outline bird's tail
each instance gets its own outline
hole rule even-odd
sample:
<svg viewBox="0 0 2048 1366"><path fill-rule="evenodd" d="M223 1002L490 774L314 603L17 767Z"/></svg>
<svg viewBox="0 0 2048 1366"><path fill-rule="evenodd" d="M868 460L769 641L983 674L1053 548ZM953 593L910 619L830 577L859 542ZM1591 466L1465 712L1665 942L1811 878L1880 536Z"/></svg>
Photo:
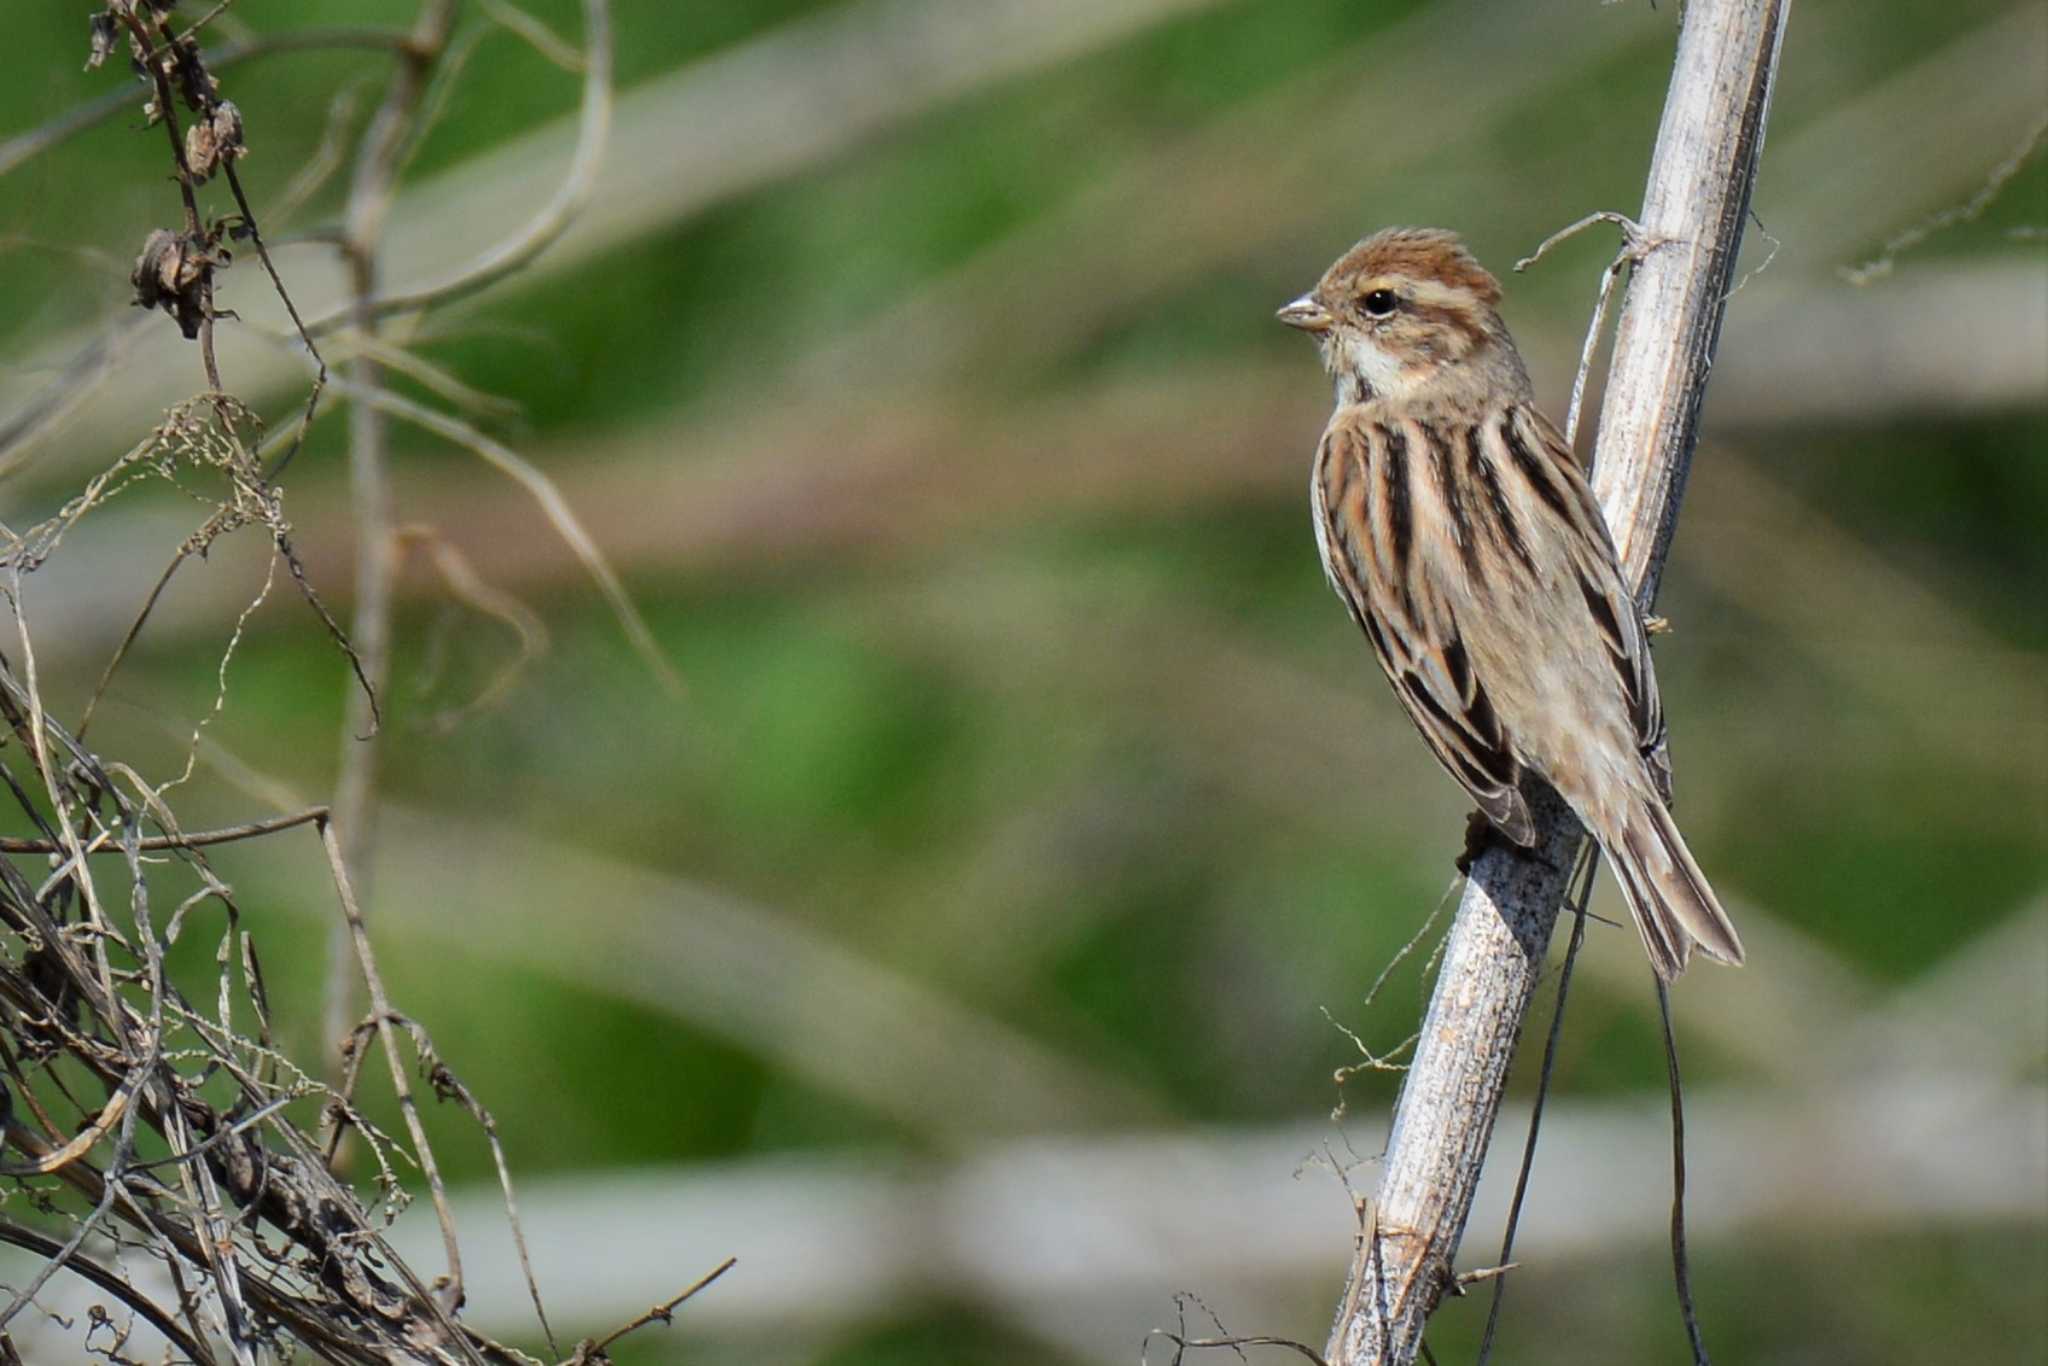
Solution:
<svg viewBox="0 0 2048 1366"><path fill-rule="evenodd" d="M1647 792L1629 805L1626 822L1601 840L1659 978L1669 983L1681 973L1695 944L1709 957L1734 966L1744 962L1744 952L1734 927L1690 853L1667 807Z"/></svg>

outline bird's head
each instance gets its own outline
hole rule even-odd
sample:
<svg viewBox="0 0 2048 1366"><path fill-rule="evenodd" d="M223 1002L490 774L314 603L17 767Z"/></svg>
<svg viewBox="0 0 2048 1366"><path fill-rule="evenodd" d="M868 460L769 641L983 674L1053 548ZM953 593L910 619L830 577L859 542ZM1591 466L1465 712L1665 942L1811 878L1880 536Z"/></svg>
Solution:
<svg viewBox="0 0 2048 1366"><path fill-rule="evenodd" d="M1439 229L1387 228L1359 243L1331 266L1313 290L1278 310L1278 319L1316 337L1328 372L1336 377L1340 401L1442 402L1452 404L1492 393L1519 400L1527 395L1529 381L1496 309L1502 289L1455 234Z"/></svg>

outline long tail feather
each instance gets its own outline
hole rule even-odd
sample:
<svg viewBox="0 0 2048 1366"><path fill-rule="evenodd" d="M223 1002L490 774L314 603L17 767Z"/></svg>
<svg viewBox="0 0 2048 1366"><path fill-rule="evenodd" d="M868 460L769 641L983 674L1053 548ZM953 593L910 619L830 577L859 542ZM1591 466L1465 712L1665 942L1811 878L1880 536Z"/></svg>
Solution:
<svg viewBox="0 0 2048 1366"><path fill-rule="evenodd" d="M1733 966L1744 962L1744 952L1735 929L1689 851L1668 809L1652 796L1632 805L1631 818L1623 829L1602 840L1656 972L1667 983L1682 972L1694 944L1708 956Z"/></svg>

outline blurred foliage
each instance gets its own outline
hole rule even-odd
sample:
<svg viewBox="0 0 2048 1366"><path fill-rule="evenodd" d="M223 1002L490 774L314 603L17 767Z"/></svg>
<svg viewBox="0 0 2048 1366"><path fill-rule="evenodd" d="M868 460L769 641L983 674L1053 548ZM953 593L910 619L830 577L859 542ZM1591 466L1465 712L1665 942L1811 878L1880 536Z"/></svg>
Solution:
<svg viewBox="0 0 2048 1366"><path fill-rule="evenodd" d="M432 720L479 688L510 650L502 629L444 606L418 574L401 612L381 786L394 811L488 820L734 894L874 959L1132 1089L1172 1123L1254 1125L1322 1114L1353 1048L1319 1009L1383 1047L1405 1033L1421 999L1411 970L1366 1011L1363 991L1446 892L1462 807L1403 725L1320 577L1297 486L1326 402L1310 353L1267 316L1354 236L1383 222L1451 211L1500 273L1552 228L1592 208L1634 205L1662 98L1675 6L1600 8L1631 35L1588 64L1558 69L1415 182L1358 184L1344 221L1290 222L1289 233L1066 337L1048 364L965 367L947 403L1020 416L1120 381L1203 384L1281 363L1299 368L1299 409L1262 452L1287 478L1103 506L1027 505L960 530L911 497L891 534L785 556L621 564L689 694L667 698L572 569L521 585L554 639L507 705L444 734ZM2030 685L2001 714L1947 715L1944 677L1980 657L1896 626L1879 600L1840 630L1885 686L1846 686L1824 640L1788 631L1707 573L1722 527L1686 521L1660 604L1679 629L1658 647L1690 840L1724 892L1880 982L1902 983L2040 896L2048 877L2048 612L2043 407L1720 424L1712 396L1694 503L1729 508L1716 465L1736 461L1927 593ZM482 300L421 353L520 410L500 426L576 494L599 460L646 436L687 466L707 438L821 396L800 364L824 340L890 318L895 307L1274 90L1313 88L1347 52L1373 82L1375 39L1424 6L1245 0L1197 8L1099 52L974 93L815 168ZM919 1159L943 1143L784 1070L729 1033L576 977L426 932L399 879L378 877L379 935L392 988L496 1116L521 1175L857 1148ZM1993 1360L2042 1337L2040 1230L1971 1225L1933 1233L1764 1227L1695 1251L1711 1344L1731 1362ZM12 173L0 204L0 356L121 313L133 244L173 211L158 141L115 120ZM284 591L240 643L208 742L309 802L332 787L345 671ZM2006 11L2002 0L1894 7L1877 23L1847 0L1801 0L1770 138L1774 153L1933 50ZM1517 1362L1675 1359L1675 1310L1650 1254L1517 1272L1504 1330ZM262 941L283 1044L302 1058L314 1048L329 903L304 843L220 851ZM146 636L114 691L94 742L164 776L213 700L226 621ZM574 107L574 81L502 31L483 36L410 174L424 180ZM381 69L369 55L284 55L231 74L256 150L243 168L261 202L317 143L333 94ZM805 1359L834 1366L1050 1363L1053 1349L968 1305L891 1305ZM620 83L652 81L830 4L621 0ZM1579 987L1557 1084L1565 1096L1662 1090L1662 1065L1642 984ZM17 53L0 94L0 134L22 130L112 83L78 76L84 29L74 8L42 5L9 16ZM1552 343L1535 359L1556 412L1606 243L1582 240L1510 285L1510 320ZM2048 224L2048 174L2038 156L1979 220L1934 238L1899 270L2020 252L2011 231ZM299 526L347 521L342 422L325 421L292 475ZM466 454L404 434L399 486L498 490ZM92 459L40 460L0 487L10 526L55 506ZM1813 285L1921 214L1886 210L1882 167L1839 259L1781 263ZM206 768L181 801L187 826L247 818L250 795ZM756 1348L653 1331L618 1360L750 1360ZM106 655L100 641L51 660L46 688L79 699ZM406 24L413 0L333 0L319 22ZM221 26L262 33L310 22L302 8L241 0ZM1445 1312L1437 1359L1469 1360L1483 1315L1467 1303ZM491 1180L488 1150L463 1133L442 1156L457 1181ZM1394 1083L1369 1075L1343 1093L1354 1123L1385 1112ZM1394 109L1361 139L1428 139L1429 110ZM1102 451L1105 466L1141 459L1170 487L1171 451ZM577 32L574 0L525 6L561 34ZM332 185L290 229L331 222L342 196ZM1316 1337L1326 1307L1309 1295L1292 1330ZM1988 170L2009 148L1966 146L1954 154ZM213 947L197 936L181 947L203 980ZM1790 545L1794 575L1838 573ZM1703 1047L1700 1076L1741 1074ZM1991 766L1963 729L2015 757ZM987 467L984 497L1003 499L1006 470Z"/></svg>

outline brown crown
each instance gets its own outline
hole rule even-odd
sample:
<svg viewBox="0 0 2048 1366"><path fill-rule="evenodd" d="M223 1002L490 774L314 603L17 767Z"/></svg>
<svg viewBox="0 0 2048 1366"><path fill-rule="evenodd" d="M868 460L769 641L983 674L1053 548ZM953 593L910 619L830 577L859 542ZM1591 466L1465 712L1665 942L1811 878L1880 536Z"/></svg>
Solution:
<svg viewBox="0 0 2048 1366"><path fill-rule="evenodd" d="M1456 234L1442 229L1397 227L1385 229L1361 241L1335 263L1323 278L1325 287L1387 275L1433 280L1471 292L1481 302L1491 307L1499 301L1502 291L1496 279L1474 258Z"/></svg>

